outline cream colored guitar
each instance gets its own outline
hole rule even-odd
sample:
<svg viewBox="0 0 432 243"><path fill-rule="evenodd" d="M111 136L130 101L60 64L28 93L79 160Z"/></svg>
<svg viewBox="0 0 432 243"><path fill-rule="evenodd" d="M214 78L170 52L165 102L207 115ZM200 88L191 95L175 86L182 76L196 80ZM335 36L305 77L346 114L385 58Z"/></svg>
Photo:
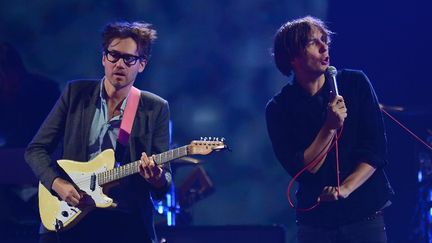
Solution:
<svg viewBox="0 0 432 243"><path fill-rule="evenodd" d="M86 193L85 200L85 206L74 207L69 205L58 197L53 195L39 182L39 209L42 223L49 231L58 231L68 229L78 222L87 213L96 207L103 208L115 207L115 204L111 198L104 194L104 187L109 183L125 177L139 172L140 160L114 168L115 162L114 152L111 148L104 151L92 160L86 163L69 160L59 160L57 161L60 166L69 176L78 189ZM193 141L189 144L163 153L152 156L156 164L160 165L175 159L188 155L206 155L214 151L218 151L227 148L223 140L214 139L214 141L204 140Z"/></svg>

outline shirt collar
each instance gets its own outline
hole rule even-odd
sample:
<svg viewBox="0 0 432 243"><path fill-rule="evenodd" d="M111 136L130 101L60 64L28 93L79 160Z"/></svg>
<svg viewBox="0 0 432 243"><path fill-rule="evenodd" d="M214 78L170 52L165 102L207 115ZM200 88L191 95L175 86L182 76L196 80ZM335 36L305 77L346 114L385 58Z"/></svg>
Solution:
<svg viewBox="0 0 432 243"><path fill-rule="evenodd" d="M320 96L324 97L328 99L329 98L330 88L329 81L326 75L325 80L323 86L319 92L312 96L307 92L304 89L298 82L295 75L294 76L292 81L292 85L295 90L296 88L296 92L301 98L305 99L309 99L315 97Z"/></svg>

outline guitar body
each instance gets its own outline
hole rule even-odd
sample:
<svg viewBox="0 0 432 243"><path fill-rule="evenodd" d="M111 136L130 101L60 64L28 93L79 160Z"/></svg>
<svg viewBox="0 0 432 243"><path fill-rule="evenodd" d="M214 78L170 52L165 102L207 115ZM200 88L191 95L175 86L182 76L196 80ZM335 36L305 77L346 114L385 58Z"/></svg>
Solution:
<svg viewBox="0 0 432 243"><path fill-rule="evenodd" d="M104 151L92 160L88 162L78 162L70 160L59 160L57 161L60 166L69 176L77 187L86 194L78 207L70 206L58 197L51 194L49 190L39 182L39 210L42 223L47 229L51 231L66 230L71 227L81 219L87 213L95 207L104 208L115 207L113 200L104 194L103 187L99 185L97 180L94 175L114 168L115 158L113 149L109 149Z"/></svg>

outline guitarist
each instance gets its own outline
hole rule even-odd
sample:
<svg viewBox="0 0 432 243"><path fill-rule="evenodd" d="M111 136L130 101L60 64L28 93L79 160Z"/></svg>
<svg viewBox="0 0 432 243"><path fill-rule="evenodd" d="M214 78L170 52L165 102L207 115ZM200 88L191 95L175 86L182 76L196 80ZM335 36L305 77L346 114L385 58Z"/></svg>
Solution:
<svg viewBox="0 0 432 243"><path fill-rule="evenodd" d="M103 41L102 64L104 68L104 77L100 80L78 80L68 83L62 94L26 150L25 159L43 185L54 194L72 206L84 205L86 196L71 183L68 177L50 157L59 142L63 143L62 158L77 161L90 161L103 150L111 148L115 150L116 161L127 163L131 161L141 160L140 173L123 179L111 189L109 195L117 202L117 207L110 209L93 209L73 227L65 231L49 232L42 225L41 229L40 242L155 242L152 210L153 206L151 197L159 199L164 196L171 184L171 174L169 166L157 166L148 155L164 152L168 149L169 137L168 125L169 121L169 109L167 101L149 92L141 91L139 101L128 142L124 145L117 141L125 107L128 100L128 95L135 81L137 74L143 72L150 57L151 45L156 38L156 32L149 24L142 22L114 22L106 25L102 34Z"/></svg>

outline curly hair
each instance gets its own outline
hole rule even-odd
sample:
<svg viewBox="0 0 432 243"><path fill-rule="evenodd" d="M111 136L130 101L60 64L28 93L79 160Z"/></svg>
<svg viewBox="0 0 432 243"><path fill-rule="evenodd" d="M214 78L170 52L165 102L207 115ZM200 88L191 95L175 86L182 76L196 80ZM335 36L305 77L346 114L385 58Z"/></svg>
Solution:
<svg viewBox="0 0 432 243"><path fill-rule="evenodd" d="M328 29L324 22L319 19L309 16L297 19L287 22L280 27L276 33L274 41L273 54L277 68L283 75L290 76L292 73L292 68L291 61L296 57L304 50L310 36L313 26L319 29L327 40L327 43L330 43L330 35L334 34Z"/></svg>
<svg viewBox="0 0 432 243"><path fill-rule="evenodd" d="M152 43L157 39L156 30L151 28L151 24L144 22L130 22L123 21L119 22L115 22L107 24L104 28L102 32L103 43L102 44L103 51L105 52L108 48L113 39L118 38L124 39L127 38L132 38L137 44L138 53L140 57L147 59L150 57L151 47Z"/></svg>

